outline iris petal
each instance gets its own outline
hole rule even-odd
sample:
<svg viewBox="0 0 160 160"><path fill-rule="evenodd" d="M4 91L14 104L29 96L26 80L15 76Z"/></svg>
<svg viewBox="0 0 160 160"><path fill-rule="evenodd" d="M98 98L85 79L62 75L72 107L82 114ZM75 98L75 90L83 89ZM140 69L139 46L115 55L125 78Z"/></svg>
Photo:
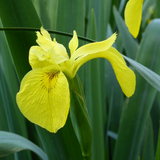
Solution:
<svg viewBox="0 0 160 160"><path fill-rule="evenodd" d="M106 40L100 42L96 42L88 44L85 45L79 48L75 51L71 57L72 60L76 60L79 57L84 56L89 54L93 54L104 51L110 48L115 41L116 39L116 33L114 33L111 37Z"/></svg>
<svg viewBox="0 0 160 160"><path fill-rule="evenodd" d="M125 11L125 22L130 32L133 36L135 38L136 38L139 32L141 22L142 16L142 8L143 0L129 0L126 6Z"/></svg>
<svg viewBox="0 0 160 160"><path fill-rule="evenodd" d="M32 46L29 51L29 62L32 68L32 69L41 68L52 65L54 64L55 66L56 64L52 59L48 59L49 55L48 53L44 51L41 47L37 46Z"/></svg>
<svg viewBox="0 0 160 160"><path fill-rule="evenodd" d="M49 50L53 47L54 43L53 40L52 42L50 38L49 40L47 36L47 38L44 36L39 33L41 32L36 32L37 34L37 40L36 41L43 50L47 52Z"/></svg>
<svg viewBox="0 0 160 160"><path fill-rule="evenodd" d="M69 57L65 47L61 44L57 42L55 38L54 37L54 41L56 45L59 49L61 54L68 59Z"/></svg>
<svg viewBox="0 0 160 160"><path fill-rule="evenodd" d="M52 50L56 50L56 54L60 54L58 55L62 57L63 56L65 56L63 57L67 59L69 58L65 48L62 44L57 43L55 39L54 42L52 41L49 33L44 29L42 28L44 27L41 27L41 31L42 35L41 36L40 32L37 32L37 37L38 37L36 41L42 49L46 52L47 52L52 49Z"/></svg>
<svg viewBox="0 0 160 160"><path fill-rule="evenodd" d="M56 132L62 127L63 127L66 122L67 116L68 116L70 101L70 97L68 81L67 80L63 73L57 68L53 66L49 66L42 69L36 69L31 71L26 74L21 83L20 90L17 94L16 98L19 108L25 117L32 122L46 129L51 132Z"/></svg>
<svg viewBox="0 0 160 160"><path fill-rule="evenodd" d="M112 67L113 68L117 79L120 85L122 90L127 97L128 97L132 96L135 90L136 81L135 80L135 75L133 71L129 68L127 66L122 56L115 48L112 47L106 51L101 52L84 56L76 60L76 61L73 68L72 68L74 75L75 75L79 68L86 62L92 59L99 58L104 58L108 60L111 63Z"/></svg>
<svg viewBox="0 0 160 160"><path fill-rule="evenodd" d="M40 30L44 38L50 40L51 42L51 38L49 32L48 34L48 30L47 32L42 26Z"/></svg>
<svg viewBox="0 0 160 160"><path fill-rule="evenodd" d="M69 47L71 55L72 55L75 50L77 49L78 45L78 40L76 31L73 31L73 37L70 41L69 43Z"/></svg>
<svg viewBox="0 0 160 160"><path fill-rule="evenodd" d="M53 48L52 48L48 51L51 58L52 59L58 64L63 62L69 59L67 58L61 54L60 50L59 49L55 44Z"/></svg>

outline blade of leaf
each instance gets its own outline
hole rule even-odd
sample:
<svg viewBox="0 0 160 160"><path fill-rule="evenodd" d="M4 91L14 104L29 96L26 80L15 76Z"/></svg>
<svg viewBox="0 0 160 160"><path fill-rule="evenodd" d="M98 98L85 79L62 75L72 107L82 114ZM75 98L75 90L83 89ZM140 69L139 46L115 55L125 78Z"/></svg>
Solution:
<svg viewBox="0 0 160 160"><path fill-rule="evenodd" d="M160 93L160 92L158 92L152 108L151 110L151 114L150 112L153 126L154 140L154 150L156 154L156 149L158 144L158 140L159 128L160 112L160 103L159 102L160 98L158 96Z"/></svg>
<svg viewBox="0 0 160 160"><path fill-rule="evenodd" d="M4 116L3 114L4 119L1 119L2 122L3 120L7 123L3 123L6 124L3 129L5 129L9 131L12 131L13 133L14 129L12 120L12 116L10 112L9 100L6 98L8 98L7 94L7 90L6 85L2 71L1 66L0 67L0 78L1 76L0 81L0 87L1 85L0 90L2 96L1 97L2 101L0 102L2 103L1 107L4 106L2 110L2 112L4 108Z"/></svg>
<svg viewBox="0 0 160 160"><path fill-rule="evenodd" d="M70 114L72 123L77 137L81 147L82 153L83 156L87 158L85 159L91 159L88 157L91 157L91 152L92 138L92 134L91 130L90 121L86 105L84 99L84 94L82 90L82 86L80 81L77 76L71 81L70 81L71 99L71 103Z"/></svg>
<svg viewBox="0 0 160 160"><path fill-rule="evenodd" d="M96 22L97 26L97 40L102 40L106 39L107 27L109 22L111 10L110 7L111 9L111 0L106 0L108 1L104 0L94 0L96 1L91 1L93 2L91 6L91 8L94 8L95 15L95 19L97 23Z"/></svg>
<svg viewBox="0 0 160 160"><path fill-rule="evenodd" d="M107 76L106 83L107 101L107 103L109 106L109 111L107 120L107 124L106 133L110 130L113 132L117 133L118 131L121 115L124 103L124 97L123 93L115 76L115 74L111 65L109 62L106 62L106 72ZM115 145L115 141L116 140L112 139L110 141L110 149L113 155L113 153Z"/></svg>
<svg viewBox="0 0 160 160"><path fill-rule="evenodd" d="M52 157L49 159L55 158L55 160L75 160L83 160L83 159L80 147L76 136L74 132L72 124L70 118L70 116L69 115L66 123L65 126L61 129L55 134L53 134L42 128L38 126L36 126L36 128L37 130L42 143L45 151L48 156L48 157Z"/></svg>
<svg viewBox="0 0 160 160"><path fill-rule="evenodd" d="M144 77L147 82L148 80L148 84L149 83L156 89L160 91L160 82L159 84L160 80L160 76L148 68L141 64L123 55L124 58L138 71L141 75L142 77L143 75L143 79Z"/></svg>
<svg viewBox="0 0 160 160"><path fill-rule="evenodd" d="M145 25L149 23L149 19L150 20L155 8L156 4L155 5L155 0L146 0L145 2L144 0L142 11L142 22L141 27L144 31L145 27Z"/></svg>
<svg viewBox="0 0 160 160"><path fill-rule="evenodd" d="M86 102L88 109L89 114L91 122L92 136L92 159L95 160L99 159L104 160L105 155L104 150L103 124L103 120L105 119L106 114L105 110L103 113L102 104L102 97L100 81L100 69L99 60L97 59L95 59L88 62L87 62L85 70L86 74L85 85L85 90ZM89 23L87 36L90 38L96 39L97 34L95 16L94 10L92 8L91 13L91 17Z"/></svg>
<svg viewBox="0 0 160 160"><path fill-rule="evenodd" d="M50 28L50 24L48 12L47 5L47 3L43 0L38 1L40 0L33 0L34 5L39 16L39 18L40 18L43 25L43 27L47 29L48 28Z"/></svg>
<svg viewBox="0 0 160 160"><path fill-rule="evenodd" d="M85 1L83 0L81 1L77 0L73 1L69 0L70 1L59 1L58 4L57 18L56 27L57 30L70 33L73 33L73 30L76 30L77 34L83 36L84 34L85 28L84 24L85 20ZM68 50L68 44L71 38L70 38L63 36L56 36L58 42L60 39L60 43L62 43ZM72 6L71 4L72 2Z"/></svg>
<svg viewBox="0 0 160 160"><path fill-rule="evenodd" d="M6 0L4 1L0 1L1 10L0 11L0 16L2 21L3 27L33 27L40 28L41 24L37 14L31 0L23 0L25 1L17 0L13 0L15 1L10 0ZM30 32L10 31L5 31L5 32L10 49L19 79L21 80L24 75L30 70L30 67L28 61L28 52L30 47L35 44L35 42L36 36L34 32Z"/></svg>
<svg viewBox="0 0 160 160"><path fill-rule="evenodd" d="M55 1L51 0L48 0L48 9L49 17L51 25L51 27L50 25L51 29L55 30L56 28L57 19L58 15L57 14L58 10L58 6L59 0L53 0Z"/></svg>
<svg viewBox="0 0 160 160"><path fill-rule="evenodd" d="M0 115L0 130L3 130L17 133L26 137L27 137L26 125L25 124L24 118L19 111L15 102L15 94L11 94L11 93L15 93L15 89L13 92L13 89L14 87L9 88L9 85L5 78L7 78L5 74L6 72L3 73L0 64L0 100ZM21 160L22 157L24 157L23 159L29 160L31 157L31 156L29 151L25 152L27 151L16 154L18 153L15 153L14 155L15 159L18 160L18 156ZM9 65L11 64L5 63L6 64L8 64L5 69L11 67L8 71L7 73L10 73L12 76L13 74L10 71L12 71L12 66ZM14 80L15 77L13 76L12 79L13 81L11 82L13 86L13 84ZM13 155L12 156L8 156L8 157L12 157ZM2 66L5 67L4 65ZM4 60L3 62L5 62ZM2 51L3 53L3 50ZM15 75L15 72L14 73ZM16 84L15 85L16 87Z"/></svg>
<svg viewBox="0 0 160 160"><path fill-rule="evenodd" d="M160 18L160 10L159 9L160 5L160 1L158 0L156 0L156 9L155 16L156 18Z"/></svg>
<svg viewBox="0 0 160 160"><path fill-rule="evenodd" d="M121 0L120 2L119 9L118 9L120 14L121 14L125 7L126 1L127 0Z"/></svg>
<svg viewBox="0 0 160 160"><path fill-rule="evenodd" d="M3 76L5 75L2 73L1 64L0 66L0 93L1 97L0 98L2 98L1 103L1 111L0 113L2 114L0 117L1 124L0 126L0 130L3 130L17 133L23 136L27 137L26 125L25 124L24 118L19 111L16 104L15 105L14 95L13 90L11 90L15 87L10 87L12 88L8 89L8 83L5 78L8 78ZM24 160L28 160L32 157L31 156L29 151L25 152L27 151L16 154L18 153L15 153L14 155L15 159L18 160L18 158L20 159L23 157ZM5 67L8 68L9 66L12 72L11 66L9 65ZM12 77L13 81L11 82L14 82L14 76ZM9 72L11 71L8 71L12 76L13 74ZM11 92L9 92L10 90ZM13 86L13 83L12 84Z"/></svg>
<svg viewBox="0 0 160 160"><path fill-rule="evenodd" d="M5 36L3 32L0 32L0 44L2 45L0 53L1 57L1 64L2 70L4 77L4 79L2 75L1 79L2 77L6 83L6 87L8 90L6 97L8 100L10 104L9 105L9 112L7 112L11 117L12 115L12 119L10 123L13 123L13 129L15 130L11 130L18 134L23 135L21 136L27 137L26 125L25 124L24 118L20 112L17 106L15 98L17 92L19 88L19 84L16 73L15 74L15 69L13 65L11 56L7 43ZM4 86L0 87L3 88ZM12 82L11 80L12 78Z"/></svg>
<svg viewBox="0 0 160 160"><path fill-rule="evenodd" d="M24 138L23 137L13 133L8 132L0 131L0 157L5 156L12 153L22 151L20 150L28 149L34 152L38 155L44 160L48 160L48 158L46 154L37 146L30 141Z"/></svg>
<svg viewBox="0 0 160 160"><path fill-rule="evenodd" d="M157 146L156 155L156 160L160 160L160 127L159 129L158 142Z"/></svg>
<svg viewBox="0 0 160 160"><path fill-rule="evenodd" d="M148 117L146 128L145 131L144 144L141 146L143 147L142 150L142 158L140 159L145 160L149 160L154 159L154 142L153 127L151 117L149 114Z"/></svg>

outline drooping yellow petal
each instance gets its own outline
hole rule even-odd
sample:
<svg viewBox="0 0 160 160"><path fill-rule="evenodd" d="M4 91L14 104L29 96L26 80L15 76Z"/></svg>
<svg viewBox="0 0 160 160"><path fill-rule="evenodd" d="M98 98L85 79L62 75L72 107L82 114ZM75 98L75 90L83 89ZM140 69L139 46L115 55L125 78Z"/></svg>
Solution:
<svg viewBox="0 0 160 160"><path fill-rule="evenodd" d="M44 67L52 65L56 65L56 64L53 60L48 58L49 56L50 55L41 48L42 47L36 46L32 46L29 51L29 62L32 68L33 69L40 68L44 68Z"/></svg>
<svg viewBox="0 0 160 160"><path fill-rule="evenodd" d="M143 0L129 0L126 6L125 11L125 15L124 13L125 18L125 22L130 32L133 36L135 38L137 37L140 29L140 27L142 16L142 8Z"/></svg>
<svg viewBox="0 0 160 160"><path fill-rule="evenodd" d="M66 122L67 117L68 115L70 103L70 98L68 81L67 80L63 73L61 71L60 72L58 67L54 69L54 66L50 66L42 69L38 69L32 70L26 74L21 83L20 90L17 94L16 98L19 108L25 117L32 122L46 129L51 132L56 132L62 127L63 127Z"/></svg>
<svg viewBox="0 0 160 160"><path fill-rule="evenodd" d="M127 97L128 97L132 96L135 90L136 81L135 80L135 75L133 71L129 68L127 66L122 56L121 55L115 48L112 47L106 51L101 52L84 56L76 60L72 69L72 70L74 74L75 75L79 68L86 62L92 59L97 58L104 58L108 60L111 64L113 68L117 79L120 85L122 90Z"/></svg>
<svg viewBox="0 0 160 160"><path fill-rule="evenodd" d="M69 43L69 47L71 55L72 55L75 50L77 49L78 45L78 40L76 31L74 29L73 33L73 37L70 41Z"/></svg>
<svg viewBox="0 0 160 160"><path fill-rule="evenodd" d="M100 52L105 51L110 48L115 41L116 39L116 33L113 34L113 35L106 40L100 42L96 42L88 44L85 45L79 48L75 51L71 57L72 60L76 60L79 57L87 55L96 53Z"/></svg>
<svg viewBox="0 0 160 160"><path fill-rule="evenodd" d="M115 50L109 50L107 54L109 55L107 57L104 56L105 59L106 57L108 60L111 64L113 69L114 69L115 74L118 81L124 94L128 97L130 97L134 94L135 90L136 82L136 78L134 72L128 67L127 66L124 60L123 61L117 56L117 52L119 51Z"/></svg>

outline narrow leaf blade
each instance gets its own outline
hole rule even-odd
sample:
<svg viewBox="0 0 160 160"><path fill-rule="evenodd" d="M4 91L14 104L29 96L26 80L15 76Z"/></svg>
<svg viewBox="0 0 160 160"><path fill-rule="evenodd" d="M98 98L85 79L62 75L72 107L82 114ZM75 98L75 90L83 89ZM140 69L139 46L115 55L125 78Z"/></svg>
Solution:
<svg viewBox="0 0 160 160"><path fill-rule="evenodd" d="M12 153L18 152L22 150L28 149L34 152L38 155L44 160L48 160L48 158L46 154L37 146L30 141L24 138L23 137L13 133L8 132L0 131L0 157L5 156Z"/></svg>
<svg viewBox="0 0 160 160"><path fill-rule="evenodd" d="M160 91L160 76L148 68L137 62L123 55L124 58L138 71L141 75L142 77L143 75L143 79L144 77L147 82L148 80L148 84L149 83L156 89Z"/></svg>
<svg viewBox="0 0 160 160"><path fill-rule="evenodd" d="M88 114L86 105L83 97L84 97L82 89L82 86L80 80L76 77L70 82L71 98L71 106L70 111L71 119L75 132L80 144L83 156L87 157L90 156L91 156L91 152L92 136L91 128L90 123L89 116Z"/></svg>

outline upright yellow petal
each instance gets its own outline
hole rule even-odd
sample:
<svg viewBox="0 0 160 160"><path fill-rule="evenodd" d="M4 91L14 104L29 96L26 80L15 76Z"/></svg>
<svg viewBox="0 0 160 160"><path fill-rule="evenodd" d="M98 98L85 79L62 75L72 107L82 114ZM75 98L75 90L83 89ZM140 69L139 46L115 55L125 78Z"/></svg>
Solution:
<svg viewBox="0 0 160 160"><path fill-rule="evenodd" d="M136 81L135 80L135 75L133 71L129 68L127 66L122 56L115 48L112 47L106 51L101 52L84 56L76 60L72 69L73 74L75 75L79 68L86 62L92 59L97 58L104 58L108 60L111 64L113 68L117 79L120 85L122 90L127 97L128 97L132 96L135 90Z"/></svg>
<svg viewBox="0 0 160 160"><path fill-rule="evenodd" d="M105 51L110 48L115 41L116 39L116 33L113 34L113 35L106 40L100 42L96 42L88 44L87 44L79 48L75 51L71 57L71 58L73 61L77 59L78 57L85 56L90 54L94 54L100 52Z"/></svg>
<svg viewBox="0 0 160 160"><path fill-rule="evenodd" d="M78 40L76 31L74 29L73 33L73 37L70 41L69 43L69 47L71 55L72 55L75 50L77 49L78 45Z"/></svg>
<svg viewBox="0 0 160 160"><path fill-rule="evenodd" d="M39 60L46 64L46 62L54 61L54 62L58 64L63 62L69 59L68 55L65 48L62 44L57 43L55 39L54 38L54 43L51 39L50 35L46 30L41 27L41 33L39 32L37 32L37 38L36 42L38 43L41 48L41 49L37 47L38 48L32 47L30 50L30 52L35 54L36 55L31 54L31 58L35 60L35 55L37 56ZM32 62L31 65L32 67ZM34 62L35 64L35 61Z"/></svg>
<svg viewBox="0 0 160 160"><path fill-rule="evenodd" d="M59 49L61 54L68 59L69 59L69 57L65 47L61 44L57 42L55 38L54 37L54 41L56 45Z"/></svg>
<svg viewBox="0 0 160 160"><path fill-rule="evenodd" d="M49 40L51 40L50 34L49 34L47 30L45 30L42 26L40 30L44 38L45 38Z"/></svg>
<svg viewBox="0 0 160 160"><path fill-rule="evenodd" d="M56 45L48 51L50 55L51 59L52 59L58 64L59 64L69 59L69 58L64 57L61 53L58 47Z"/></svg>
<svg viewBox="0 0 160 160"><path fill-rule="evenodd" d="M17 94L16 98L19 108L25 117L30 121L48 130L48 131L56 133L61 127L63 127L66 122L67 117L68 115L70 103L70 97L68 81L67 80L63 73L61 71L60 72L58 67L54 69L54 66L50 66L42 69L38 69L32 70L26 74L21 83L20 90Z"/></svg>
<svg viewBox="0 0 160 160"><path fill-rule="evenodd" d="M140 29L140 27L142 16L142 8L143 0L129 0L126 6L125 11L125 22L130 32L133 36L135 38L137 37Z"/></svg>
<svg viewBox="0 0 160 160"><path fill-rule="evenodd" d="M47 31L42 28L41 29L41 33L40 32L36 32L37 34L37 38L36 42L38 43L40 47L42 47L43 50L47 52L47 51L53 47L54 43L53 41L50 41L52 40L48 37L49 35L48 36L49 33ZM40 34L42 33L42 35Z"/></svg>
<svg viewBox="0 0 160 160"><path fill-rule="evenodd" d="M54 42L52 41L50 36L48 32L46 32L48 31L42 28L44 27L41 27L41 34L40 32L36 32L37 34L37 39L36 41L39 45L45 52L49 52L50 49L51 51L51 49L56 51L56 56L58 53L60 57L64 56L65 59L68 59L69 58L65 48L62 44L57 43L55 39Z"/></svg>

